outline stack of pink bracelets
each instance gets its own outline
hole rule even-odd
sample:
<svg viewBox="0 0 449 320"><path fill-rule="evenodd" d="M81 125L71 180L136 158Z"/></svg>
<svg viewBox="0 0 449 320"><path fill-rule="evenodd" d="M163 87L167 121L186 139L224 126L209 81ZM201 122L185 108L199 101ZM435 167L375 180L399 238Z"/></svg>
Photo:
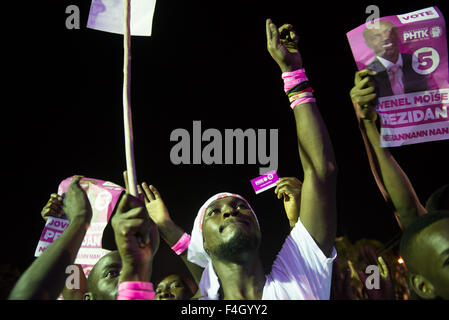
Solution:
<svg viewBox="0 0 449 320"><path fill-rule="evenodd" d="M119 283L117 300L153 300L155 296L155 293L153 289L153 285L151 282L131 281L127 281ZM170 248L178 255L181 255L188 247L190 243L190 234L184 233L180 238L175 245Z"/></svg>
<svg viewBox="0 0 449 320"><path fill-rule="evenodd" d="M313 96L313 90L310 86L308 79L305 74L305 69L299 69L291 72L286 72L282 73L282 77L284 81L284 90L289 98L291 108L293 109L298 105L311 102L315 102L315 98Z"/></svg>
<svg viewBox="0 0 449 320"><path fill-rule="evenodd" d="M117 300L153 300L155 296L155 293L153 289L153 285L151 282L135 281L127 281L119 283Z"/></svg>

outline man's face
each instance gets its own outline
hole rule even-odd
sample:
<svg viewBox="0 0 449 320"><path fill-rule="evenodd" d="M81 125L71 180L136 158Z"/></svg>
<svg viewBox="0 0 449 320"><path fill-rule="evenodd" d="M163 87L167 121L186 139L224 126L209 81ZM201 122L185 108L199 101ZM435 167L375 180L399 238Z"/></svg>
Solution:
<svg viewBox="0 0 449 320"><path fill-rule="evenodd" d="M155 300L186 300L190 299L191 293L188 287L184 282L180 276L176 274L174 274L166 277L157 285L156 292Z"/></svg>
<svg viewBox="0 0 449 320"><path fill-rule="evenodd" d="M100 259L89 274L88 281L91 287L90 298L97 300L115 300L117 296L118 292L119 277L122 267L122 262L118 251L112 251Z"/></svg>
<svg viewBox="0 0 449 320"><path fill-rule="evenodd" d="M376 55L386 59L394 63L396 63L399 54L398 41L398 37L397 30L395 26L389 22L383 21L379 21L379 28L373 28L368 30L365 38L367 46L371 48L376 54Z"/></svg>
<svg viewBox="0 0 449 320"><path fill-rule="evenodd" d="M203 225L203 232L204 248L209 251L209 255L216 257L214 258L225 260L232 259L238 255L257 249L260 243L261 236L257 221L254 215L244 200L234 197L226 197L212 202L206 210Z"/></svg>
<svg viewBox="0 0 449 320"><path fill-rule="evenodd" d="M434 287L436 295L444 299L449 299L449 219L442 219L425 228L417 237L415 241L416 247L413 251L418 253L419 269L421 275L431 282Z"/></svg>

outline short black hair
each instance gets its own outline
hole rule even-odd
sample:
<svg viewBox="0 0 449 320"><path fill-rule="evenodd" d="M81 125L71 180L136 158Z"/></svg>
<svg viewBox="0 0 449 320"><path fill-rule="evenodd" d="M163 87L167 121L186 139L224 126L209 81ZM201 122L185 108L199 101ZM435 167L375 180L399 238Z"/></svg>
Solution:
<svg viewBox="0 0 449 320"><path fill-rule="evenodd" d="M442 210L449 211L449 184L447 184L434 191L428 199L426 203L426 207L427 211L431 211Z"/></svg>
<svg viewBox="0 0 449 320"><path fill-rule="evenodd" d="M438 211L430 211L426 214L419 217L414 221L405 229L401 238L400 245L400 253L402 257L405 261L409 271L415 272L412 265L413 249L413 244L418 234L423 230L434 223L443 219L449 218L449 211L440 210Z"/></svg>

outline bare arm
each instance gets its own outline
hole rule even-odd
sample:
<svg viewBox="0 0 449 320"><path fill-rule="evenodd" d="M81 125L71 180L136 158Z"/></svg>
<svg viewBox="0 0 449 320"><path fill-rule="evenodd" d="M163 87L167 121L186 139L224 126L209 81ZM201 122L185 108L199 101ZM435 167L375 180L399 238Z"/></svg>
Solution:
<svg viewBox="0 0 449 320"><path fill-rule="evenodd" d="M328 133L317 106L313 101L295 107L294 111L297 133L299 153L304 173L300 210L300 220L326 256L330 255L333 245L336 232L336 176L337 168L332 145ZM297 48L297 37L290 25L284 25L278 30L271 20L267 20L267 34L268 50L283 72L293 71L302 68L302 60ZM283 29L288 29L287 35L281 39Z"/></svg>
<svg viewBox="0 0 449 320"><path fill-rule="evenodd" d="M65 285L66 274L65 271L67 266L73 264L86 232L92 216L92 211L86 195L79 185L79 181L82 177L75 177L67 192L64 202L64 211L69 219L70 224L60 237L53 242L33 263L20 278L11 292L9 298L11 300L53 300L57 298L62 291Z"/></svg>
<svg viewBox="0 0 449 320"><path fill-rule="evenodd" d="M151 218L158 227L161 236L169 247L173 247L178 241L184 233L184 230L174 223L157 189L153 185L148 186L145 182L142 185L143 192L145 196L146 207ZM183 261L190 272L196 283L198 285L201 279L203 268L187 260L187 249L180 256Z"/></svg>
<svg viewBox="0 0 449 320"><path fill-rule="evenodd" d="M388 148L380 148L380 135L376 123L377 115L374 110L375 100L376 96L374 92L374 88L368 77L372 71L364 70L356 73L355 82L355 86L351 91L351 97L359 122L359 126L363 137L365 141L365 146L370 162L371 169L379 188L388 204L392 206L394 213L399 225L402 229L406 228L415 218L426 213L426 210L419 200L411 182L406 174L391 154Z"/></svg>

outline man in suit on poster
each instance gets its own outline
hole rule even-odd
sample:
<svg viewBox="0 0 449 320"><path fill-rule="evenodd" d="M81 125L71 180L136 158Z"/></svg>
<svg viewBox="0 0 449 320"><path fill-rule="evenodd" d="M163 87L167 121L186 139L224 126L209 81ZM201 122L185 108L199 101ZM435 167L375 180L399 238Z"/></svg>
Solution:
<svg viewBox="0 0 449 320"><path fill-rule="evenodd" d="M377 28L367 28L362 32L367 46L375 52L376 56L366 68L376 72L376 75L372 77L376 85L378 97L397 95L407 93L423 91L428 89L427 79L425 75L421 75L414 71L412 64L412 55L399 52L399 37L397 27L389 21L385 20L380 20Z"/></svg>

